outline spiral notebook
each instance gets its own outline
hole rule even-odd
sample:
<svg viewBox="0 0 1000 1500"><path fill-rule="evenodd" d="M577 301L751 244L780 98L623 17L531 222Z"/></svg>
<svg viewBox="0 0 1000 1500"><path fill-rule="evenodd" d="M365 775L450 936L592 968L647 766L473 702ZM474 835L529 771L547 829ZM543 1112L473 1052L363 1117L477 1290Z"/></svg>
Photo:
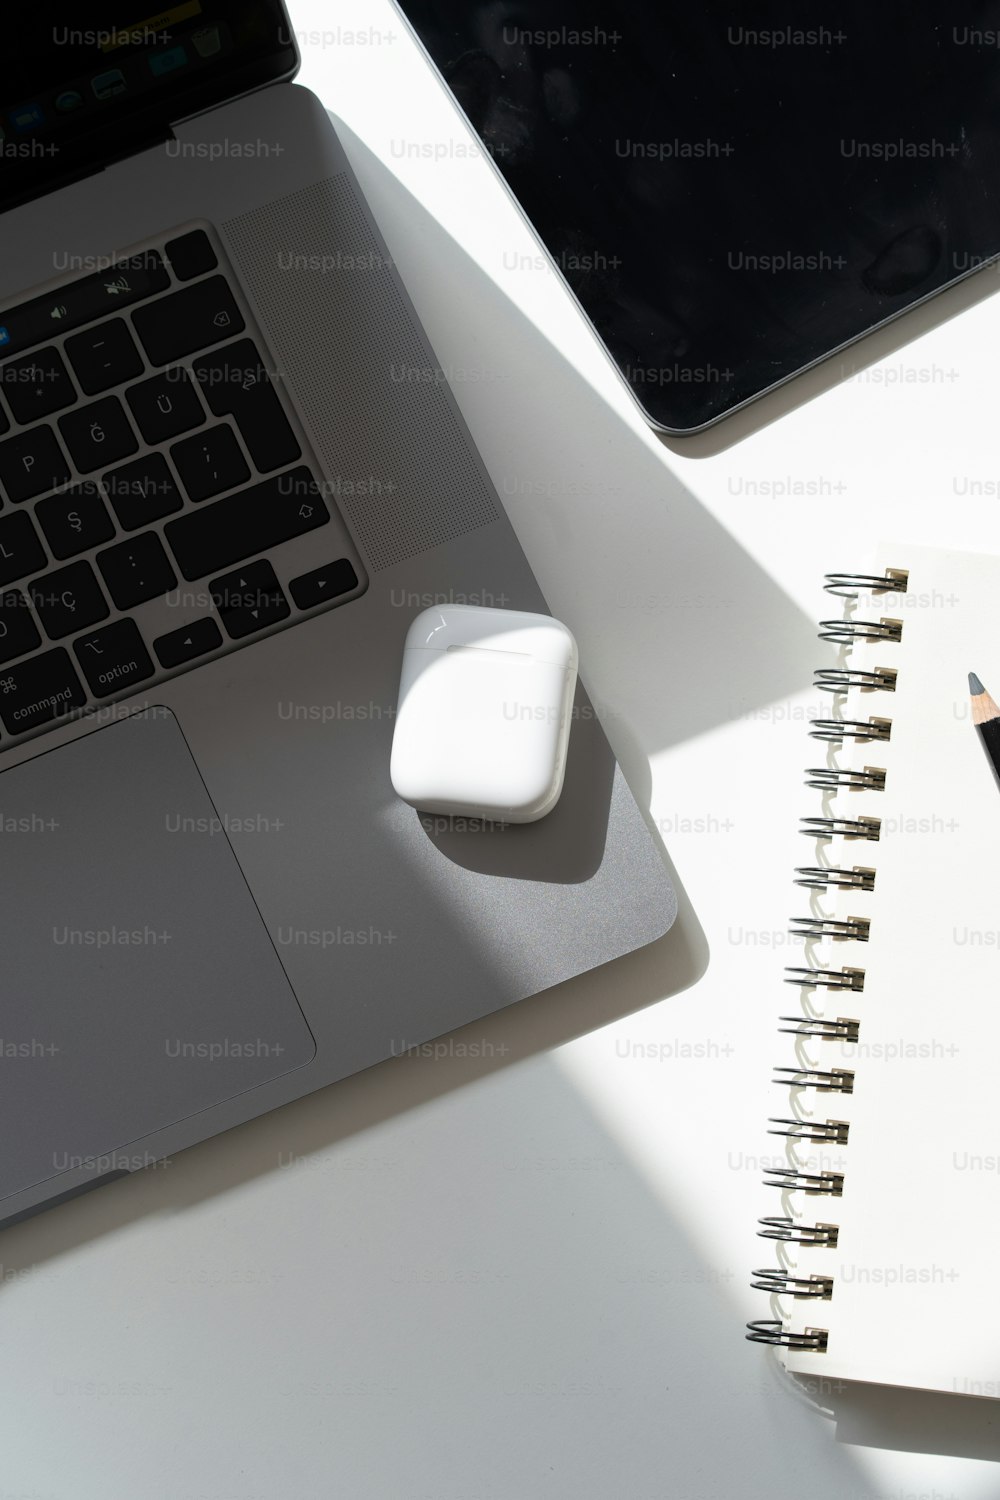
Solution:
<svg viewBox="0 0 1000 1500"><path fill-rule="evenodd" d="M973 670L1000 699L1000 558L883 544L868 575L827 575L829 614L820 632L840 653L818 672L807 785L819 800L803 821L802 861L794 876L791 928L804 939L801 953L793 950L777 1047L771 1141L788 1156L767 1178L772 1193L758 1226L764 1250L752 1283L771 1298L769 1314L750 1325L749 1338L780 1346L787 1366L796 1373L1000 1397L1000 1299L996 1295L1000 1218L1000 791L971 719L967 674Z"/></svg>

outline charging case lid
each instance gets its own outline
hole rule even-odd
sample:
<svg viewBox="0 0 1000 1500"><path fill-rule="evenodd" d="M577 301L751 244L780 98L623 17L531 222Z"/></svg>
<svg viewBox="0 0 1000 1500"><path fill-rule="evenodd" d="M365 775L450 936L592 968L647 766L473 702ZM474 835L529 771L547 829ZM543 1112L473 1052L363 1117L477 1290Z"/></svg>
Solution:
<svg viewBox="0 0 1000 1500"><path fill-rule="evenodd" d="M576 671L577 666L577 647L571 632L561 622L541 614L455 604L443 604L429 608L416 617L407 633L405 648L438 651L464 648L526 656L536 661Z"/></svg>

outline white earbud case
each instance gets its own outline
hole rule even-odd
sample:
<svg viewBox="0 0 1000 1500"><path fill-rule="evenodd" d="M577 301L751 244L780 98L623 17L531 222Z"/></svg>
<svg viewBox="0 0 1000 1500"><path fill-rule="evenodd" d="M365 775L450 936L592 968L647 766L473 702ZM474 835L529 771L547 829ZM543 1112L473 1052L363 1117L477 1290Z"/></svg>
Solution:
<svg viewBox="0 0 1000 1500"><path fill-rule="evenodd" d="M411 623L405 643L390 768L391 783L400 798L422 811L514 823L534 822L554 808L563 786L579 658L575 642L567 627L545 615L447 603L424 611Z"/></svg>

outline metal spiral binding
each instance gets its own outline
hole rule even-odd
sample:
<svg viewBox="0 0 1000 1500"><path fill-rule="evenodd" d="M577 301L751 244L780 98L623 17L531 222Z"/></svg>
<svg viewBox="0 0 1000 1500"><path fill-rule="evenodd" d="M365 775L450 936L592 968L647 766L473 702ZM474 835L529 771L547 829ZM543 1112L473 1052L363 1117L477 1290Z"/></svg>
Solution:
<svg viewBox="0 0 1000 1500"><path fill-rule="evenodd" d="M866 766L860 770L853 768L806 768L806 786L820 790L862 790L885 791L886 773L884 768Z"/></svg>
<svg viewBox="0 0 1000 1500"><path fill-rule="evenodd" d="M814 889L823 889L832 888L873 891L875 883L875 870L868 867L854 867L850 869L824 866L812 866L796 868L796 884Z"/></svg>
<svg viewBox="0 0 1000 1500"><path fill-rule="evenodd" d="M824 589L832 595L848 598L857 598L861 592L884 592L903 593L907 592L908 574L906 570L887 569L883 575L854 574L846 573L829 573L825 575Z"/></svg>
<svg viewBox="0 0 1000 1500"><path fill-rule="evenodd" d="M771 1216L758 1219L758 1236L786 1243L818 1245L825 1248L835 1248L838 1242L839 1226L821 1222L813 1225L799 1224L789 1216Z"/></svg>
<svg viewBox="0 0 1000 1500"><path fill-rule="evenodd" d="M797 1088L806 1087L814 1088L821 1092L837 1092L845 1094L853 1093L855 1075L853 1071L846 1069L822 1070L818 1069L787 1067L781 1066L774 1069L775 1075L786 1075L773 1077L773 1082Z"/></svg>
<svg viewBox="0 0 1000 1500"><path fill-rule="evenodd" d="M829 1300L833 1292L833 1277L818 1275L800 1276L780 1268L764 1268L753 1271L751 1285L755 1289L778 1293L785 1293L797 1298L821 1298Z"/></svg>
<svg viewBox="0 0 1000 1500"><path fill-rule="evenodd" d="M838 694L847 692L853 687L894 692L897 674L895 670L890 668L876 668L870 671L837 667L817 669L814 673L814 685L820 690Z"/></svg>
<svg viewBox="0 0 1000 1500"><path fill-rule="evenodd" d="M875 817L861 816L854 819L849 819L834 817L809 817L799 819L804 826L799 830L804 835L816 838L825 838L840 836L850 839L865 839L871 841L878 841L880 837L881 819Z"/></svg>
<svg viewBox="0 0 1000 1500"><path fill-rule="evenodd" d="M802 966L786 966L786 974L804 977L788 977L784 982L804 987L815 987L838 990L862 991L864 987L865 970L857 968L825 969Z"/></svg>
<svg viewBox="0 0 1000 1500"><path fill-rule="evenodd" d="M836 940L852 940L868 942L870 930L870 922L869 918L851 917L844 919L808 916L791 918L789 930L792 934L806 938L817 938L828 936Z"/></svg>
<svg viewBox="0 0 1000 1500"><path fill-rule="evenodd" d="M801 1191L807 1195L842 1197L844 1182L844 1174L836 1172L824 1171L817 1173L804 1172L792 1167L786 1168L765 1168L766 1175L763 1181L765 1186L776 1187L783 1191Z"/></svg>
<svg viewBox="0 0 1000 1500"><path fill-rule="evenodd" d="M856 642L878 640L897 642L902 639L903 623L895 619L883 618L877 621L847 619L841 620L825 620L820 622L819 639L840 644L851 645Z"/></svg>
<svg viewBox="0 0 1000 1500"><path fill-rule="evenodd" d="M779 1016L779 1021L788 1022L793 1024L778 1027L779 1032L796 1035L813 1037L825 1040L839 1040L853 1043L859 1041L860 1021L853 1019L839 1017L835 1019L800 1016Z"/></svg>
<svg viewBox="0 0 1000 1500"><path fill-rule="evenodd" d="M784 1330L780 1318L768 1320L755 1320L747 1324L748 1333L744 1336L750 1341L797 1350L805 1350L819 1353L826 1352L828 1341L828 1329L808 1328L801 1332Z"/></svg>
<svg viewBox="0 0 1000 1500"><path fill-rule="evenodd" d="M845 738L858 742L877 741L884 742L890 740L892 720L885 718L871 717L866 721L859 720L811 719L810 737L833 743L842 743Z"/></svg>
<svg viewBox="0 0 1000 1500"><path fill-rule="evenodd" d="M798 1041L798 1065L775 1066L772 1081L791 1090L791 1116L769 1119L767 1132L797 1143L848 1145L851 1121L815 1118L803 1112L802 1097L854 1093L855 1069L825 1065L803 1054ZM778 1298L825 1300L834 1296L834 1276L798 1264L754 1270L751 1285ZM893 618L857 619L848 608L842 620L820 620L819 638L847 648L871 642L891 649L903 639L903 621ZM895 692L898 672L894 666L854 667L842 665L817 669L814 681L819 690L840 696L849 692ZM830 1250L838 1245L839 1225L825 1222L804 1223L789 1212L758 1219L758 1236L786 1244ZM810 738L832 744L885 742L892 737L892 719L873 714L867 718L818 717L810 721ZM839 1199L846 1189L844 1172L803 1170L791 1155L788 1166L767 1168L764 1183L783 1192ZM798 1015L780 1015L778 1031L813 1041L858 1044L861 1024L855 1017L810 1015L811 1003ZM790 919L789 932L808 941L869 942L872 918L864 915L842 917L816 913ZM813 891L873 892L877 873L873 867L816 864L795 869L795 883ZM824 793L885 791L888 772L880 766L810 768L805 771L806 784ZM829 573L823 582L827 593L853 600L864 594L906 593L910 579L907 571L887 568L882 574ZM804 965L786 967L786 982L800 987L804 998L810 990L863 992L866 970L847 964L839 968ZM881 840L882 823L878 817L827 814L802 818L800 831L813 839ZM779 1317L747 1323L747 1340L820 1354L828 1349L829 1329L790 1330Z"/></svg>
<svg viewBox="0 0 1000 1500"><path fill-rule="evenodd" d="M770 1129L768 1133L819 1143L847 1144L849 1135L849 1122L833 1120L824 1121L781 1117L770 1117L769 1125L786 1127L781 1129Z"/></svg>

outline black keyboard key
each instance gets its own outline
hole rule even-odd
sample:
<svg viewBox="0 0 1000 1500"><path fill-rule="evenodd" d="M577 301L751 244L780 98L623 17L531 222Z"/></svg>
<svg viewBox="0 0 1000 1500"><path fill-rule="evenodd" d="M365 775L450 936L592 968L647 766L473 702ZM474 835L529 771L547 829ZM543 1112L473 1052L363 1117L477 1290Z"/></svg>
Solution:
<svg viewBox="0 0 1000 1500"><path fill-rule="evenodd" d="M104 271L91 274L0 313L0 328L4 353L20 352L51 339L55 325L64 331L81 326L163 290L169 285L169 276L157 251L148 250L115 264Z"/></svg>
<svg viewBox="0 0 1000 1500"><path fill-rule="evenodd" d="M169 670L184 664L219 647L224 639L213 617L205 616L154 640L153 646L162 667Z"/></svg>
<svg viewBox="0 0 1000 1500"><path fill-rule="evenodd" d="M233 431L227 424L209 428L204 432L174 445L171 449L171 456L186 490L192 501L198 502L246 482L250 477L250 472Z"/></svg>
<svg viewBox="0 0 1000 1500"><path fill-rule="evenodd" d="M127 531L146 526L158 519L182 508L183 499L162 455L155 453L135 460L104 475L101 482L122 527Z"/></svg>
<svg viewBox="0 0 1000 1500"><path fill-rule="evenodd" d="M58 639L87 627L108 616L110 611L92 568L87 561L79 561L32 580L29 587L32 602L46 632L53 639Z"/></svg>
<svg viewBox="0 0 1000 1500"><path fill-rule="evenodd" d="M15 502L21 502L53 489L69 481L72 476L54 433L48 425L41 425L9 438L0 444L0 480L9 498Z"/></svg>
<svg viewBox="0 0 1000 1500"><path fill-rule="evenodd" d="M358 579L351 562L344 557L327 565L292 579L289 584L289 591L297 608L304 610L313 608L357 587Z"/></svg>
<svg viewBox="0 0 1000 1500"><path fill-rule="evenodd" d="M136 311L133 316L134 326L150 360L155 365L164 365L229 338L243 330L244 321L227 283L222 276L215 276L172 294Z"/></svg>
<svg viewBox="0 0 1000 1500"><path fill-rule="evenodd" d="M77 399L75 388L57 349L53 345L23 359L10 361L0 367L0 380L15 421L26 425L72 405Z"/></svg>
<svg viewBox="0 0 1000 1500"><path fill-rule="evenodd" d="M217 258L207 235L203 230L195 230L167 242L164 248L168 260L178 280L187 281L214 269L217 263Z"/></svg>
<svg viewBox="0 0 1000 1500"><path fill-rule="evenodd" d="M121 619L74 642L73 648L94 696L99 698L121 693L152 676L155 670L137 626L131 619Z"/></svg>
<svg viewBox="0 0 1000 1500"><path fill-rule="evenodd" d="M66 340L65 350L82 389L87 395L94 395L142 374L143 362L124 318L114 318Z"/></svg>
<svg viewBox="0 0 1000 1500"><path fill-rule="evenodd" d="M184 578L194 580L234 564L329 522L329 514L316 482L308 469L301 467L238 492L166 523L164 530Z"/></svg>
<svg viewBox="0 0 1000 1500"><path fill-rule="evenodd" d="M37 503L34 513L42 528L54 556L60 560L68 558L110 539L115 529L95 481L85 481ZM34 566L44 566L44 559Z"/></svg>
<svg viewBox="0 0 1000 1500"><path fill-rule="evenodd" d="M204 408L186 370L178 367L159 374L127 390L125 395L141 433L149 444L158 444L204 423L206 419Z"/></svg>
<svg viewBox="0 0 1000 1500"><path fill-rule="evenodd" d="M176 584L177 579L158 536L153 532L145 532L98 554L97 561L112 598L119 609L126 610L165 593Z"/></svg>
<svg viewBox="0 0 1000 1500"><path fill-rule="evenodd" d="M0 715L7 730L12 734L22 734L52 720L85 703L86 695L65 649L57 648L0 672Z"/></svg>
<svg viewBox="0 0 1000 1500"><path fill-rule="evenodd" d="M260 472L266 473L293 462L300 457L300 448L254 343L246 338L194 363L192 370L213 413L233 416L252 460Z"/></svg>
<svg viewBox="0 0 1000 1500"><path fill-rule="evenodd" d="M4 586L44 567L47 560L29 513L22 511L12 513L0 519L0 586Z"/></svg>
<svg viewBox="0 0 1000 1500"><path fill-rule="evenodd" d="M248 566L213 580L209 586L213 602L230 637L234 639L242 638L288 617L290 609L271 565L265 560L260 560Z"/></svg>
<svg viewBox="0 0 1000 1500"><path fill-rule="evenodd" d="M80 473L87 473L128 456L136 451L139 445L118 398L111 395L58 419L60 430L72 458Z"/></svg>
<svg viewBox="0 0 1000 1500"><path fill-rule="evenodd" d="M0 406L0 436L5 435L10 429L10 421L1 404Z"/></svg>
<svg viewBox="0 0 1000 1500"><path fill-rule="evenodd" d="M41 644L41 638L33 620L26 597L18 590L0 591L0 663L5 663L34 649Z"/></svg>

